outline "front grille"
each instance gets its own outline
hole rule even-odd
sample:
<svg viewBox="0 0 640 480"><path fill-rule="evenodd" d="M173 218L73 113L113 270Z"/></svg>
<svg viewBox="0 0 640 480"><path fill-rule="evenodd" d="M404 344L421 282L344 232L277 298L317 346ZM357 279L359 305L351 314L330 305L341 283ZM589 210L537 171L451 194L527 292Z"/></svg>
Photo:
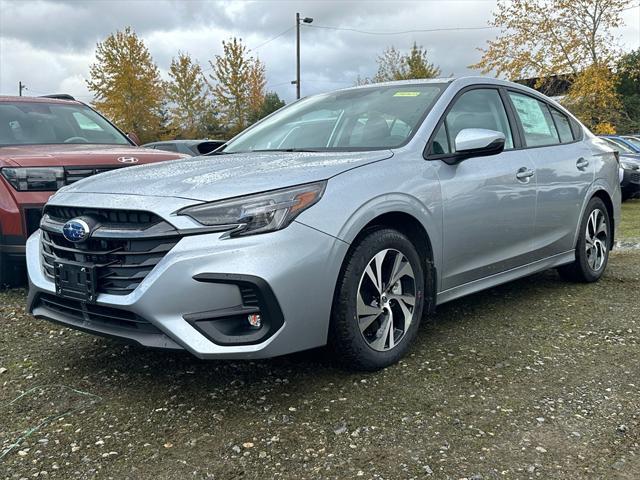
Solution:
<svg viewBox="0 0 640 480"><path fill-rule="evenodd" d="M79 321L88 321L96 325L102 325L111 328L127 329L150 333L160 333L160 331L151 323L134 313L124 310L92 304L88 304L80 301L62 298L53 295L45 294L41 294L39 298L39 303L50 311L56 312Z"/></svg>
<svg viewBox="0 0 640 480"><path fill-rule="evenodd" d="M162 219L153 213L141 211L102 209L79 207L53 206L47 206L44 211L49 217L58 222L63 223L73 218L84 216L89 216L93 218L104 226L118 228L144 229L156 224L161 223Z"/></svg>
<svg viewBox="0 0 640 480"><path fill-rule="evenodd" d="M640 182L640 173L632 173L631 176L631 181L636 182Z"/></svg>
<svg viewBox="0 0 640 480"><path fill-rule="evenodd" d="M54 261L59 260L76 262L96 266L96 292L117 295L126 295L132 292L171 249L177 244L181 237L175 229L152 213L131 211L103 210L68 207L48 206L45 211L46 217L43 223L41 240L44 272L49 278L54 279ZM101 225L87 241L80 243L69 242L59 231L47 227L47 221L64 222L68 219L88 214ZM109 232L117 233L113 238L109 237ZM160 232L155 234L149 232Z"/></svg>
<svg viewBox="0 0 640 480"><path fill-rule="evenodd" d="M100 168L92 167L65 167L65 185L69 185L83 179L94 175L112 170L120 167L98 167Z"/></svg>

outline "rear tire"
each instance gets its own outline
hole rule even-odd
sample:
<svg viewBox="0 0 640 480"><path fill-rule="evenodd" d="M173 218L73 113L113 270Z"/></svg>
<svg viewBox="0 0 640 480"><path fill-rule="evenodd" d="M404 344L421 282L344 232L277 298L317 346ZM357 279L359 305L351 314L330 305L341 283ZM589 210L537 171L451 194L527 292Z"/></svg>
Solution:
<svg viewBox="0 0 640 480"><path fill-rule="evenodd" d="M602 276L607 266L611 244L611 225L607 207L599 197L594 197L589 201L580 225L580 233L576 248L576 258L573 263L558 268L558 272L564 279L575 282L588 283L598 281Z"/></svg>
<svg viewBox="0 0 640 480"><path fill-rule="evenodd" d="M333 304L329 337L329 345L336 354L338 361L349 369L371 371L377 370L395 363L406 354L417 333L423 311L425 282L424 265L415 247L405 235L393 229L378 229L370 232L355 245L347 256L339 277Z"/></svg>

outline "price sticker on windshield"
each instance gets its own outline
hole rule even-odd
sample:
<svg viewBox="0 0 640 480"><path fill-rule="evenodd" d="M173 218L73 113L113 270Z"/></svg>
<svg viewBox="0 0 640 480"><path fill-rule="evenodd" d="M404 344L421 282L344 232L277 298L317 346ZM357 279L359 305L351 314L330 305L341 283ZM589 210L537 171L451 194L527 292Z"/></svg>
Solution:
<svg viewBox="0 0 640 480"><path fill-rule="evenodd" d="M416 97L420 95L420 92L410 91L397 91L399 92L395 92L393 96L396 97Z"/></svg>

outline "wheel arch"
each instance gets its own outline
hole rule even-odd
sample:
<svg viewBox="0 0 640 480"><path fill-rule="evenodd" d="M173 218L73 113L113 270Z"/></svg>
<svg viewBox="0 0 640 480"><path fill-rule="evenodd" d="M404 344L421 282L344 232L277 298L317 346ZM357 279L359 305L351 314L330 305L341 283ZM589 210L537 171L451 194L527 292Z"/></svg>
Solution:
<svg viewBox="0 0 640 480"><path fill-rule="evenodd" d="M615 243L615 221L613 201L608 193L605 190L601 189L593 192L592 198L596 197L601 199L606 206L609 217L611 224L611 249Z"/></svg>
<svg viewBox="0 0 640 480"><path fill-rule="evenodd" d="M615 243L615 228L616 226L615 211L613 200L611 196L605 188L598 184L594 184L591 189L588 195L586 195L584 203L581 209L578 223L574 237L574 249L577 243L580 233L581 220L590 201L594 198L598 198L602 200L607 210L611 224L611 248L612 250Z"/></svg>
<svg viewBox="0 0 640 480"><path fill-rule="evenodd" d="M348 251L343 260L340 275L342 275L342 270L351 252L363 237L369 233L378 229L389 228L396 230L406 235L418 251L419 256L424 259L425 287L425 312L428 313L434 311L437 291L437 270L434 259L434 247L430 236L423 224L413 215L404 211L395 210L382 213L371 219L364 225L360 229L355 236L350 242L351 246Z"/></svg>

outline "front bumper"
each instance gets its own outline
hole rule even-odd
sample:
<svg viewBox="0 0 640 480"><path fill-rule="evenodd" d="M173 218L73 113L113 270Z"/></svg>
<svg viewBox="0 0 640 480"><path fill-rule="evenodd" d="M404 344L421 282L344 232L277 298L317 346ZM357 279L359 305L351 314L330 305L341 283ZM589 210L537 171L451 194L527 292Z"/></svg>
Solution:
<svg viewBox="0 0 640 480"><path fill-rule="evenodd" d="M624 172L622 180L620 185L624 196L627 198L633 198L640 197L640 170L636 170L624 169L623 172Z"/></svg>
<svg viewBox="0 0 640 480"><path fill-rule="evenodd" d="M304 225L295 222L283 230L267 234L220 240L220 232L183 237L131 294L125 295L100 294L95 304L69 303L56 295L54 283L43 272L39 231L27 241L27 263L30 285L28 308L34 316L100 335L117 337L151 347L186 350L200 358L266 358L321 346L326 343L331 308L335 285L348 244ZM243 338L240 342L232 335L216 335L207 322L223 316L230 325L229 318L238 315L238 319L248 311L239 280L247 280L255 285L263 304L269 303L271 311L265 307L267 334Z"/></svg>

